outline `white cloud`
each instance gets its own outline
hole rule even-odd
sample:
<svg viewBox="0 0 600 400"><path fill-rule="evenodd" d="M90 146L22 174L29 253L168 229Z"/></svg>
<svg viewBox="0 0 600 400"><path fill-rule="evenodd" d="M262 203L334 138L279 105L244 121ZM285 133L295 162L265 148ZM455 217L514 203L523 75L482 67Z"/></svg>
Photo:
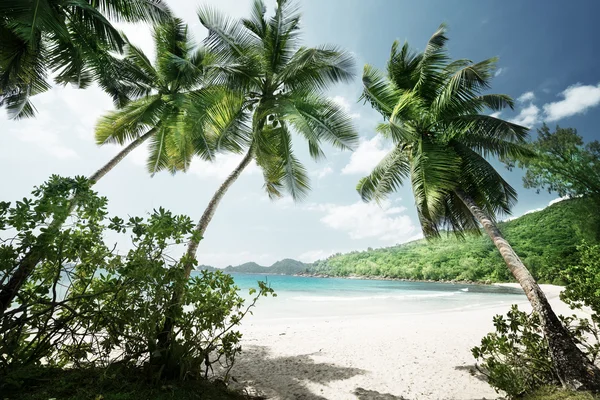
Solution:
<svg viewBox="0 0 600 400"><path fill-rule="evenodd" d="M494 112L490 114L490 116L495 118L499 118L502 113L501 111L496 111L498 112Z"/></svg>
<svg viewBox="0 0 600 400"><path fill-rule="evenodd" d="M349 163L341 170L343 174L369 174L375 166L379 163L392 148L382 137L378 135L369 140L366 140L362 138L358 147L351 155Z"/></svg>
<svg viewBox="0 0 600 400"><path fill-rule="evenodd" d="M345 98L341 96L336 96L330 99L337 104L347 113L348 113L351 119L355 119L360 118L360 114L358 113L352 113L351 110L351 106L349 101Z"/></svg>
<svg viewBox="0 0 600 400"><path fill-rule="evenodd" d="M540 114L540 109L532 103L526 107L522 109L518 115L514 118L509 121L522 126L531 127L539 122Z"/></svg>
<svg viewBox="0 0 600 400"><path fill-rule="evenodd" d="M548 204L548 206L552 205L559 202L570 199L572 197L567 196L563 196L550 201Z"/></svg>
<svg viewBox="0 0 600 400"><path fill-rule="evenodd" d="M210 162L198 159L196 159L190 164L189 172L198 176L203 179L211 178L224 179L238 166L244 155L228 153L229 154L218 154L214 162ZM258 172L259 168L253 160L245 169L242 174L252 174Z"/></svg>
<svg viewBox="0 0 600 400"><path fill-rule="evenodd" d="M324 168L313 171L312 174L313 175L317 177L317 179L321 179L333 173L335 171L329 166L324 167Z"/></svg>
<svg viewBox="0 0 600 400"><path fill-rule="evenodd" d="M38 113L35 118L16 121L3 121L5 116L0 117L0 121L3 127L17 126L17 129L12 129L13 136L19 140L30 144L37 147L42 151L58 159L76 159L80 158L77 152L69 146L65 144L64 136L56 132L67 134L68 130L68 125L63 125L57 126L55 121L50 113L44 111Z"/></svg>
<svg viewBox="0 0 600 400"><path fill-rule="evenodd" d="M545 104L543 108L546 115L545 119L548 121L554 121L575 115L584 113L590 108L600 105L600 83L598 86L577 84L569 87L560 94L565 99L555 102Z"/></svg>
<svg viewBox="0 0 600 400"><path fill-rule="evenodd" d="M325 204L313 204L306 208L326 213L320 221L332 229L345 232L353 239L377 238L382 241L396 243L402 242L414 236L418 229L409 216L403 214L405 207L392 207L390 201L384 201L381 206L375 203L366 203L359 201L353 204L347 205Z"/></svg>
<svg viewBox="0 0 600 400"><path fill-rule="evenodd" d="M500 68L495 71L494 76L497 77L503 73L505 69L504 68Z"/></svg>
<svg viewBox="0 0 600 400"><path fill-rule="evenodd" d="M517 99L517 101L522 103L527 102L533 101L535 99L535 95L534 92L531 91L523 93L521 96L520 95Z"/></svg>

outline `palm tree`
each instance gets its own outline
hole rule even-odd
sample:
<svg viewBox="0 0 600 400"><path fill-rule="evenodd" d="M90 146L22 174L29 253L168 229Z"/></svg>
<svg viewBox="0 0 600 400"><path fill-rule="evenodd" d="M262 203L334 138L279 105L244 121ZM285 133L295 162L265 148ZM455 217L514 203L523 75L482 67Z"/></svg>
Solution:
<svg viewBox="0 0 600 400"><path fill-rule="evenodd" d="M352 149L358 141L358 137L349 117L337 104L321 93L331 85L352 80L354 63L351 55L333 46L322 46L315 48L300 47L298 43L300 14L297 6L290 0L278 0L273 18L265 19L266 8L262 0L254 0L250 19L231 20L212 8L202 8L199 12L200 22L210 31L204 43L217 60L212 66L214 84L226 85L236 92L245 93L244 112L239 114L235 129L228 129L219 134L217 150L225 140L236 145L245 156L214 194L196 226L194 235L188 244L184 265L185 277L189 277L194 266L198 245L226 192L253 160L262 168L266 190L270 198L277 198L288 192L294 200L301 200L311 188L305 168L295 155L292 143L292 130L307 141L310 154L315 160L323 158L322 142L326 142L340 149ZM163 331L162 346L167 346L174 322L172 318L167 318ZM172 304L177 306L185 288L179 287L174 292Z"/></svg>
<svg viewBox="0 0 600 400"><path fill-rule="evenodd" d="M121 144L131 142L106 164L88 178L93 185L137 147L147 140L151 140L148 169L152 174L166 169L172 172L186 169L192 156L196 155L211 160L214 156L212 138L221 125L228 122L224 115L230 115L241 108L243 99L222 87L203 85L208 64L212 58L201 48L197 48L189 38L186 27L179 19L173 19L154 28L157 59L154 66L139 48L129 43L125 46L125 59L113 61L119 65L119 74L113 78L120 81L115 83L130 101L123 108L110 112L99 120L95 133L98 144L114 142ZM0 313L4 312L10 305L23 284L43 257L43 248L35 245L22 259L8 283L0 289ZM44 237L54 237L76 204L76 197L69 203L69 210L59 218L55 218L44 233ZM225 139L222 146L232 148Z"/></svg>
<svg viewBox="0 0 600 400"><path fill-rule="evenodd" d="M121 52L126 44L125 40L108 20L133 22L146 21L157 23L170 19L171 13L162 0L99 0L95 1L69 0L1 0L0 5L0 35L2 42L0 49L0 106L5 106L11 118L33 117L35 109L30 100L31 96L47 91L50 87L48 76L50 71L56 73L54 81L61 84L70 83L82 88L86 87L94 80L114 97L117 104L120 98L112 79L119 68L108 65L109 51Z"/></svg>
<svg viewBox="0 0 600 400"><path fill-rule="evenodd" d="M502 235L495 222L497 213L508 213L516 200L516 192L500 175L488 161L488 157L505 157L520 158L531 155L524 145L528 129L493 116L482 114L485 109L497 111L513 106L513 100L507 95L482 93L489 88L496 62L494 58L475 63L468 60L450 61L446 51L446 31L443 24L433 35L422 53L412 52L407 44L394 43L387 66L387 76L369 65L365 65L363 77L364 90L362 97L381 113L386 122L379 125L378 131L393 141L395 147L374 169L370 175L360 181L357 188L364 201L380 200L398 188L406 178L410 180L420 221L425 237L437 237L441 229L449 229L460 236L466 231L478 231L481 224L499 250L509 269L524 290L535 312L540 316L555 367L563 385L575 389L600 390L600 371L583 355L551 308L544 294L528 270Z"/></svg>

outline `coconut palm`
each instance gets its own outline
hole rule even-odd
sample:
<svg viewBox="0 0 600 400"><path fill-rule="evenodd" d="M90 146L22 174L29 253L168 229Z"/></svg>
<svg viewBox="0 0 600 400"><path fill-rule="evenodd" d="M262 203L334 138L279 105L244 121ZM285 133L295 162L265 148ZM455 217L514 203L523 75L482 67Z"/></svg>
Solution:
<svg viewBox="0 0 600 400"><path fill-rule="evenodd" d="M188 36L187 28L179 19L172 19L165 23L158 25L153 29L156 48L156 59L154 66L140 49L130 43L126 44L124 60L118 60L119 72L114 78L119 89L130 100L123 108L110 112L101 118L96 128L96 139L99 144L112 143L129 144L107 163L89 178L92 184L96 183L137 147L150 139L148 169L153 174L161 170L185 170L194 154L209 160L214 156L212 139L228 122L227 117L242 109L243 98L217 86L207 86L203 84L210 58L204 50L195 46ZM9 307L22 285L43 257L43 250L34 246L23 258L7 283L0 291L0 314ZM44 235L52 238L68 216L68 211L60 218L55 218ZM224 149L237 149L228 142L232 139L226 138L220 142ZM70 209L74 208L76 201L75 197L70 203Z"/></svg>
<svg viewBox="0 0 600 400"><path fill-rule="evenodd" d="M154 38L156 49L156 59L153 65L140 49L130 43L125 47L125 55L118 85L127 96L135 97L121 108L110 112L100 118L95 131L96 140L99 145L111 143L128 144L124 149L88 179L96 182L112 169L129 153L146 141L150 141L147 169L152 174L165 170L186 170L192 156L197 155L204 159L211 160L214 154L209 137L211 132L207 127L225 107L234 105L239 112L243 99L222 87L206 84L207 71L211 62L211 56L203 48L195 46L188 34L187 27L179 18L154 27Z"/></svg>
<svg viewBox="0 0 600 400"><path fill-rule="evenodd" d="M109 20L130 22L147 21L155 23L165 21L170 18L170 11L162 0L1 0L0 5L0 35L2 42L0 49L0 106L5 106L10 116L14 118L22 118L34 115L35 110L30 100L31 96L47 91L50 87L48 76L50 71L55 73L55 82L62 84L71 83L83 88L95 80L118 101L120 98L111 78L118 69L107 64L110 51L121 52L126 44L125 40Z"/></svg>
<svg viewBox="0 0 600 400"><path fill-rule="evenodd" d="M222 142L236 143L244 154L240 162L214 194L195 228L195 234L188 244L184 266L185 274L188 278L194 266L198 245L226 192L250 163L254 160L263 172L266 191L271 198L277 198L287 193L295 200L301 200L310 189L309 179L305 168L293 152L292 133L296 133L307 142L310 154L315 160L325 157L321 146L324 142L340 149L352 149L357 142L358 137L348 114L337 104L323 95L325 89L338 82L346 82L352 79L354 63L351 55L333 46L322 46L314 48L300 47L298 41L300 14L297 6L290 0L278 0L273 18L265 18L266 8L262 0L254 0L250 18L241 20L230 19L211 8L201 8L199 12L200 21L209 31L205 44L216 60L212 67L214 83L245 94L244 113L240 114L236 128L221 132L217 145L219 151ZM162 334L170 335L173 321L168 317ZM180 288L174 292L173 303L177 305L184 289ZM162 347L169 340L164 336Z"/></svg>
<svg viewBox="0 0 600 400"><path fill-rule="evenodd" d="M347 82L352 80L354 63L351 55L333 46L322 46L315 48L300 47L298 42L300 13L295 3L289 0L278 0L274 16L270 19L265 18L266 8L262 0L254 0L250 19L232 20L209 8L202 8L199 12L200 21L210 31L204 43L218 61L213 64L214 83L225 85L236 91L245 93L245 116L251 123L239 123L236 142L245 153L240 163L215 193L196 228L199 237L203 235L222 197L253 159L263 171L266 191L271 198L279 198L286 192L295 200L301 200L310 189L309 180L305 168L295 155L292 143L292 131L308 142L308 149L313 159L318 160L323 158L322 143L327 143L342 150L352 149L357 142L358 137L348 114L336 103L322 94L325 89L338 82ZM188 255L194 258L198 242L192 241L188 248ZM220 140L226 140L229 134L225 131Z"/></svg>
<svg viewBox="0 0 600 400"><path fill-rule="evenodd" d="M386 75L367 64L364 69L363 80L364 87L363 96L386 120L377 129L394 143L393 149L374 169L370 175L360 181L357 188L364 201L380 200L397 189L406 180L410 180L420 221L426 238L438 236L441 229L448 229L459 235L466 231L478 231L481 224L499 250L509 269L524 290L535 312L539 314L557 372L564 385L573 388L600 389L600 371L583 355L553 311L538 284L502 235L495 222L496 214L509 213L516 199L516 192L500 175L488 161L488 157L505 157L520 158L530 155L524 146L528 129L493 116L482 114L486 110L499 111L507 107L513 108L513 101L509 96L498 94L483 94L490 86L496 62L493 58L476 63L466 60L450 61L446 51L446 31L443 25L432 36L423 52L415 53L405 44L393 43Z"/></svg>

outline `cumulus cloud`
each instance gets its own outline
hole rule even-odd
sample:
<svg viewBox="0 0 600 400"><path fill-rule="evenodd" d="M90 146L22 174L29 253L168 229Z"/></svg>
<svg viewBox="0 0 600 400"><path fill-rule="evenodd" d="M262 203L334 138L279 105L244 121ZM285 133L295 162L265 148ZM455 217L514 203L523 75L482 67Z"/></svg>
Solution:
<svg viewBox="0 0 600 400"><path fill-rule="evenodd" d="M517 101L522 103L527 102L529 102L535 100L535 96L534 92L531 91L523 93L521 96L520 95L517 99Z"/></svg>
<svg viewBox="0 0 600 400"><path fill-rule="evenodd" d="M236 168L243 158L244 155L227 153L229 154L218 154L214 162L210 162L198 159L196 159L190 164L189 172L198 176L203 179L212 179L210 178L224 179ZM260 170L253 160L246 168L242 174L252 174L256 173Z"/></svg>
<svg viewBox="0 0 600 400"><path fill-rule="evenodd" d="M330 99L337 104L347 113L348 113L351 119L355 119L360 118L360 114L358 113L352 113L351 111L351 107L350 103L345 97L341 96L336 96Z"/></svg>
<svg viewBox="0 0 600 400"><path fill-rule="evenodd" d="M600 84L596 86L592 85L586 85L576 84L568 88L559 94L564 98L560 101L549 103L544 105L545 119L550 122L575 115L584 113L590 108L600 105Z"/></svg>
<svg viewBox="0 0 600 400"><path fill-rule="evenodd" d="M522 126L530 128L539 122L540 116L540 109L535 104L531 103L526 107L522 109L518 115L514 118L509 121Z"/></svg>
<svg viewBox="0 0 600 400"><path fill-rule="evenodd" d="M327 204L314 204L306 206L307 209L326 213L320 220L324 224L332 229L345 232L353 239L375 238L385 242L400 243L413 237L419 231L409 216L402 214L407 210L403 207L392 206L391 201L384 201L381 206L375 203L366 203L359 201L349 205Z"/></svg>
<svg viewBox="0 0 600 400"><path fill-rule="evenodd" d="M498 112L494 112L490 114L491 117L498 118L500 117L502 113L501 111L496 111Z"/></svg>
<svg viewBox="0 0 600 400"><path fill-rule="evenodd" d="M333 173L334 172L332 168L329 166L325 166L324 168L316 170L311 173L312 175L317 177L317 179L321 179Z"/></svg>
<svg viewBox="0 0 600 400"><path fill-rule="evenodd" d="M378 135L369 140L362 138L358 147L351 155L349 163L342 169L342 174L369 174L375 166L379 163L392 148L390 144L386 143L382 137Z"/></svg>

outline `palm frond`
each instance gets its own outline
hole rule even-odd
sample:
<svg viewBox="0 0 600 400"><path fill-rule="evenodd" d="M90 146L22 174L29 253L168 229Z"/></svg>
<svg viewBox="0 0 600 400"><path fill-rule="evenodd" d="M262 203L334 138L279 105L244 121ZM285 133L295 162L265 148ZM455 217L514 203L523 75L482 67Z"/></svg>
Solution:
<svg viewBox="0 0 600 400"><path fill-rule="evenodd" d="M354 77L354 71L355 65L353 56L349 53L337 47L327 46L321 46L314 48L301 48L290 58L277 77L287 90L305 90L309 91L316 90L324 90L337 83L346 83L352 81Z"/></svg>
<svg viewBox="0 0 600 400"><path fill-rule="evenodd" d="M428 139L424 139L412 150L411 161L411 181L415 200L425 236L438 236L437 222L443 215L445 196L459 185L460 159L452 149L435 143Z"/></svg>
<svg viewBox="0 0 600 400"><path fill-rule="evenodd" d="M100 11L110 19L115 21L138 22L147 21L155 24L165 22L171 18L172 14L165 1L161 0L97 0L96 2Z"/></svg>
<svg viewBox="0 0 600 400"><path fill-rule="evenodd" d="M169 170L173 173L175 172L172 158L169 155L168 148L169 144L168 143L172 124L165 122L165 123L158 127L154 135L150 138L148 147L149 151L149 154L147 162L147 169L153 177L157 172L164 170Z"/></svg>
<svg viewBox="0 0 600 400"><path fill-rule="evenodd" d="M305 198L310 190L310 181L306 169L294 154L293 150L291 137L284 124L282 124L282 129L279 129L280 140L278 148L278 154L281 159L281 164L282 168L285 173L282 179L284 188L291 196L295 201L299 201Z"/></svg>
<svg viewBox="0 0 600 400"><path fill-rule="evenodd" d="M369 102L373 108L380 112L384 118L390 118L400 94L396 88L391 85L382 72L367 64L364 68L362 82L363 80L363 92L361 96L361 100L365 100Z"/></svg>
<svg viewBox="0 0 600 400"><path fill-rule="evenodd" d="M317 143L325 141L338 148L344 150L353 150L358 143L358 135L350 117L340 106L331 100L314 95L310 96L294 96L290 96L289 107L282 111L283 118L308 139L310 138Z"/></svg>
<svg viewBox="0 0 600 400"><path fill-rule="evenodd" d="M205 39L204 43L210 50L225 60L234 60L240 58L245 58L256 52L256 48L260 46L260 41L249 31L244 26L241 22L227 17L214 8L204 6L199 8L198 13L198 17L205 28L208 29L208 35Z"/></svg>
<svg viewBox="0 0 600 400"><path fill-rule="evenodd" d="M264 17L266 12L266 6L262 0L254 0L252 5L250 18L242 20L243 25L257 36L261 40L265 38L267 31L267 23Z"/></svg>
<svg viewBox="0 0 600 400"><path fill-rule="evenodd" d="M114 143L123 144L134 140L150 128L157 126L163 112L165 105L160 96L154 95L129 102L123 109L110 112L106 115L100 118L95 130L95 136L97 144Z"/></svg>
<svg viewBox="0 0 600 400"><path fill-rule="evenodd" d="M383 158L373 170L370 175L360 180L357 186L357 190L364 202L374 200L379 202L398 189L402 184L403 180L409 177L410 173L410 163L406 153L406 149L402 145L398 145Z"/></svg>
<svg viewBox="0 0 600 400"><path fill-rule="evenodd" d="M267 68L271 73L275 74L279 73L290 60L297 48L297 42L299 30L300 13L297 3L293 0L277 0L275 12L274 16L268 21L268 28L265 36L262 41L264 49L264 54Z"/></svg>

